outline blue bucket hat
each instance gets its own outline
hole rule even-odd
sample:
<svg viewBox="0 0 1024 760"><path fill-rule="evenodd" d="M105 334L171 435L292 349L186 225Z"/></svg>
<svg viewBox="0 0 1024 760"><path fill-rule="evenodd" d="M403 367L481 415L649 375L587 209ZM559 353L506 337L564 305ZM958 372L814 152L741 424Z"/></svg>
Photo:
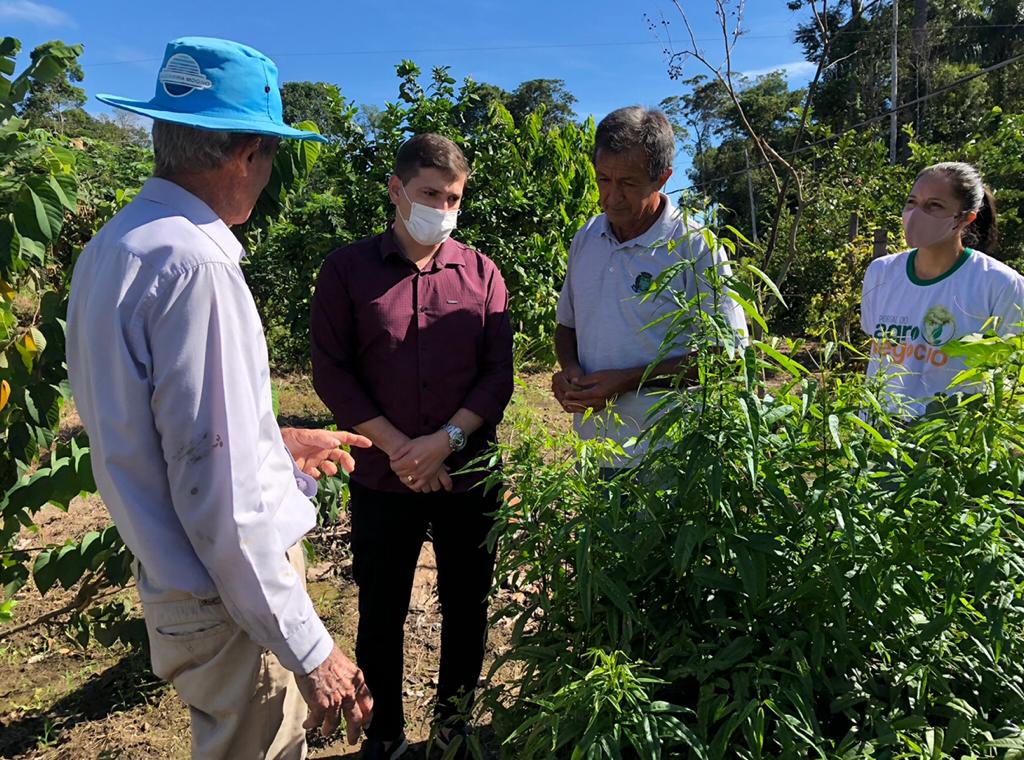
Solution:
<svg viewBox="0 0 1024 760"><path fill-rule="evenodd" d="M284 123L277 68L273 61L255 49L232 41L200 37L183 37L168 43L152 100L142 101L104 94L96 95L97 99L109 105L158 120L209 130L261 134L304 140L328 141L319 134L290 127Z"/></svg>

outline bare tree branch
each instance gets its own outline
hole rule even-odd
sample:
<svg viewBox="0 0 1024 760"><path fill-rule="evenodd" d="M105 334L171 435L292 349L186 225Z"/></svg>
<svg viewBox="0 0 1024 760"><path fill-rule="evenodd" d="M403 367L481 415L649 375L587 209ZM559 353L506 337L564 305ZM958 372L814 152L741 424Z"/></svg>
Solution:
<svg viewBox="0 0 1024 760"><path fill-rule="evenodd" d="M678 78L683 63L688 59L696 60L713 73L728 97L748 138L752 141L761 157L763 166L769 170L776 198L769 238L764 251L762 263L765 268L770 264L778 247L781 222L788 208L793 205L792 222L787 241L785 258L775 275L775 283L781 286L796 256L797 234L804 210L807 205L802 178L797 168L753 126L741 102L732 65L734 49L742 35L742 20L745 0L735 0L730 9L730 0L714 0L723 50L723 62L717 65L699 48L695 31L686 13L682 0L671 0L689 36L690 48L683 51L675 51L669 42L666 48L669 59L670 76ZM829 59L833 37L829 26L829 0L810 0L809 5L821 39L821 45L814 76L806 91L798 125L789 155L797 151L807 134L815 95L824 72L832 65ZM733 25L728 22L731 10L737 19ZM661 24L667 28L667 21Z"/></svg>

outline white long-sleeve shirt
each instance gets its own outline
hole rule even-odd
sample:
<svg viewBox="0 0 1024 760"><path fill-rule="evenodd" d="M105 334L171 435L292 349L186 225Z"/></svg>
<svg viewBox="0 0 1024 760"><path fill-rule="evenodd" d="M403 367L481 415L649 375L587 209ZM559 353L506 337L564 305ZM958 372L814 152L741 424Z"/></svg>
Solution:
<svg viewBox="0 0 1024 760"><path fill-rule="evenodd" d="M69 375L77 408L88 433L95 480L122 537L140 563L149 593L183 591L202 598L220 597L232 617L254 641L274 652L285 667L300 674L309 672L327 658L334 644L286 557L287 550L315 525L315 510L307 495L315 494L315 483L296 468L273 414L266 342L258 314L238 263L245 251L223 221L201 200L174 183L159 178L149 179L135 199L102 228L77 259L66 325Z"/></svg>

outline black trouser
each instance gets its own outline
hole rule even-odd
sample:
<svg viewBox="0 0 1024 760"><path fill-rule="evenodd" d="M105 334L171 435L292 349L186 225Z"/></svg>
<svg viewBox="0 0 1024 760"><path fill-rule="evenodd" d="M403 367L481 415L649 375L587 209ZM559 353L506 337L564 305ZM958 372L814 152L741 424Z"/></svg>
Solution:
<svg viewBox="0 0 1024 760"><path fill-rule="evenodd" d="M478 487L466 493L399 494L372 490L350 482L353 562L353 576L359 588L359 621L355 656L374 698L374 716L367 736L388 741L405 727L402 701L404 628L418 556L429 524L437 563L437 583L442 616L440 669L438 674L437 719L447 721L455 718L459 699L467 707L481 673L487 626L487 597L493 575L494 555L483 545L494 521L489 515L497 509L499 488L486 494Z"/></svg>

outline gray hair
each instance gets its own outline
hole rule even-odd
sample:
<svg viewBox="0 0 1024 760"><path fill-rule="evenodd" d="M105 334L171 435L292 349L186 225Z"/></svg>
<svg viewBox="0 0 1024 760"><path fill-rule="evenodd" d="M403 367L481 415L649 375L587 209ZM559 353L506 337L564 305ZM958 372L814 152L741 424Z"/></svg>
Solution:
<svg viewBox="0 0 1024 760"><path fill-rule="evenodd" d="M234 150L254 137L260 137L260 151L265 155L272 154L280 141L278 137L248 133L212 131L158 120L153 123L152 133L155 163L154 175L160 177L217 169L224 163Z"/></svg>
<svg viewBox="0 0 1024 760"><path fill-rule="evenodd" d="M634 106L616 109L602 119L596 131L593 157L596 161L598 151L606 151L617 154L625 153L637 148L641 149L646 159L648 175L652 181L656 181L672 167L675 151L675 134L669 121L661 111Z"/></svg>

